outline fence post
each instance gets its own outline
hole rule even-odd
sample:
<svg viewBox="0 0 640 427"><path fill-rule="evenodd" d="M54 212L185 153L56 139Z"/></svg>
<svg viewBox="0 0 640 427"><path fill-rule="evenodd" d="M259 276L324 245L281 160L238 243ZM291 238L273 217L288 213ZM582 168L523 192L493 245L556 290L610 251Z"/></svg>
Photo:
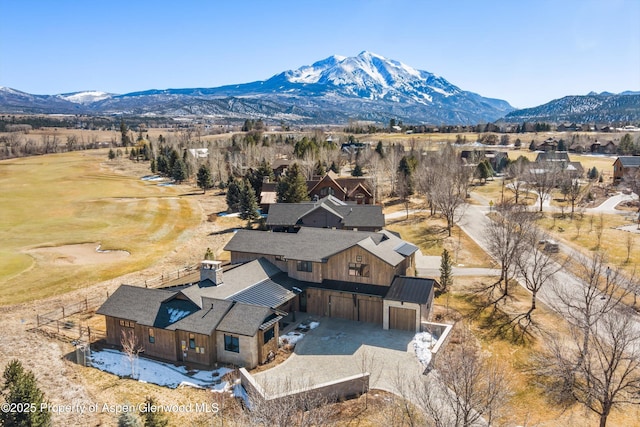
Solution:
<svg viewBox="0 0 640 427"><path fill-rule="evenodd" d="M60 323L57 319L56 322L58 335L60 332Z"/></svg>
<svg viewBox="0 0 640 427"><path fill-rule="evenodd" d="M88 300L86 296L85 299L85 311L88 311Z"/></svg>
<svg viewBox="0 0 640 427"><path fill-rule="evenodd" d="M91 333L90 328L91 327L87 326L88 340L88 344L92 343L91 342Z"/></svg>
<svg viewBox="0 0 640 427"><path fill-rule="evenodd" d="M62 317L64 320L65 316L65 309L63 305L62 310Z"/></svg>
<svg viewBox="0 0 640 427"><path fill-rule="evenodd" d="M39 322L40 324L39 319L39 314L37 314L37 328L39 328Z"/></svg>

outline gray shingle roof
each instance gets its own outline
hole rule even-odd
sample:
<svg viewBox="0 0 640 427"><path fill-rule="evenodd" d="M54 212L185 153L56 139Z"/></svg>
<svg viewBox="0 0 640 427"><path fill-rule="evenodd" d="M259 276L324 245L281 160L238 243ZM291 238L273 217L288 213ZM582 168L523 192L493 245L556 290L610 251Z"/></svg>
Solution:
<svg viewBox="0 0 640 427"><path fill-rule="evenodd" d="M167 291L160 289L152 289L123 285L116 290L98 310L98 314L125 319L132 320L139 324L170 330L185 330L208 335L213 331L231 306L233 301L202 299L203 309L188 299L184 299L180 291Z"/></svg>
<svg viewBox="0 0 640 427"><path fill-rule="evenodd" d="M234 305L218 326L216 330L240 335L253 336L269 316L274 314L274 311L267 307L241 303L234 303Z"/></svg>
<svg viewBox="0 0 640 427"><path fill-rule="evenodd" d="M377 205L352 204L348 204L332 196L328 196L315 202L306 202L291 204L282 203L270 205L266 223L269 226L290 226L298 224L304 225L304 217L319 209L323 209L340 218L345 227L357 228L362 227L382 228L385 224L384 216L382 212L382 207Z"/></svg>
<svg viewBox="0 0 640 427"><path fill-rule="evenodd" d="M432 279L403 276L396 276L393 281L385 298L386 300L410 302L411 303L424 304L428 302L436 281Z"/></svg>
<svg viewBox="0 0 640 427"><path fill-rule="evenodd" d="M325 262L330 257L335 254L357 245L391 265L395 266L402 262L407 255L403 255L395 250L407 243L388 231L371 232L302 227L298 233L283 233L248 230L240 230L231 239L224 249L228 251L282 256L288 259L318 262Z"/></svg>

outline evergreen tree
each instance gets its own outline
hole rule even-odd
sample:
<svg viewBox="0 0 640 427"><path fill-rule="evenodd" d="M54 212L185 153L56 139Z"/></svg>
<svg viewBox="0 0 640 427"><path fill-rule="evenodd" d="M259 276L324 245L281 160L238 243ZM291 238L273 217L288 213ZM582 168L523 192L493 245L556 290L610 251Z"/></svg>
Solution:
<svg viewBox="0 0 640 427"><path fill-rule="evenodd" d="M556 151L558 151L562 152L567 151L566 145L563 139L560 139L557 146Z"/></svg>
<svg viewBox="0 0 640 427"><path fill-rule="evenodd" d="M213 181L211 173L209 167L203 164L200 167L197 173L197 183L198 187L203 189L203 193L206 193L206 190L213 187Z"/></svg>
<svg viewBox="0 0 640 427"><path fill-rule="evenodd" d="M587 175L588 179L594 180L597 178L598 178L599 173L596 167L594 166L593 168L588 171Z"/></svg>
<svg viewBox="0 0 640 427"><path fill-rule="evenodd" d="M112 160L116 158L116 154L114 150L112 149L110 149L108 155L109 160Z"/></svg>
<svg viewBox="0 0 640 427"><path fill-rule="evenodd" d="M335 161L332 161L332 163L330 167L330 170L337 174L339 173L339 169Z"/></svg>
<svg viewBox="0 0 640 427"><path fill-rule="evenodd" d="M521 148L522 143L521 142L520 138L517 138L514 143L514 147L517 149Z"/></svg>
<svg viewBox="0 0 640 427"><path fill-rule="evenodd" d="M206 251L204 256L204 260L213 260L215 259L215 255L211 249L211 248L208 247Z"/></svg>
<svg viewBox="0 0 640 427"><path fill-rule="evenodd" d="M169 174L169 164L168 160L166 156L162 154L158 154L156 162L156 166L157 172L167 175Z"/></svg>
<svg viewBox="0 0 640 427"><path fill-rule="evenodd" d="M485 183L488 178L490 173L486 163L483 161L477 165L476 171L476 175L478 179L479 179L481 183Z"/></svg>
<svg viewBox="0 0 640 427"><path fill-rule="evenodd" d="M244 220L248 220L249 222L259 219L260 215L255 193L252 186L247 183L242 187L240 202L239 204L240 218Z"/></svg>
<svg viewBox="0 0 640 427"><path fill-rule="evenodd" d="M400 161L398 167L398 171L402 176L402 182L404 183L406 196L414 194L414 189L413 174L417 165L417 159L412 155L407 156L403 156Z"/></svg>
<svg viewBox="0 0 640 427"><path fill-rule="evenodd" d="M226 200L229 212L239 212L240 208L240 203L243 189L241 182L231 177L229 177L227 188Z"/></svg>
<svg viewBox="0 0 640 427"><path fill-rule="evenodd" d="M382 141L378 141L377 146L376 144L375 152L382 158L384 158L384 149Z"/></svg>
<svg viewBox="0 0 640 427"><path fill-rule="evenodd" d="M127 147L130 143L130 139L128 135L128 129L122 118L120 123L121 141L121 145L125 147Z"/></svg>
<svg viewBox="0 0 640 427"><path fill-rule="evenodd" d="M532 140L529 146L529 151L535 151L536 149L535 141L533 140Z"/></svg>
<svg viewBox="0 0 640 427"><path fill-rule="evenodd" d="M252 187L256 195L261 193L262 186L263 182L267 179L272 182L275 178L274 175L273 170L269 163L263 158L259 165L257 169L249 169L245 175L245 179L247 179Z"/></svg>
<svg viewBox="0 0 640 427"><path fill-rule="evenodd" d="M5 402L10 405L15 404L31 404L35 410L31 411L0 411L0 425L9 427L36 426L46 427L51 425L51 413L46 410L41 410L41 405L48 403L45 399L44 394L38 387L34 374L30 371L24 369L18 360L12 360L6 367L3 375L4 379L3 389L5 396Z"/></svg>
<svg viewBox="0 0 640 427"><path fill-rule="evenodd" d="M171 173L172 178L178 183L179 183L187 179L188 174L186 165L182 159L178 158L174 163Z"/></svg>
<svg viewBox="0 0 640 427"><path fill-rule="evenodd" d="M277 198L277 203L297 203L303 201L308 200L308 190L305 178L304 177L301 172L298 164L294 163L287 171L285 175L280 180L276 186Z"/></svg>
<svg viewBox="0 0 640 427"><path fill-rule="evenodd" d="M449 288L453 283L452 272L452 261L449 253L445 248L442 253L441 259L440 274L440 282L441 288L443 293L447 292Z"/></svg>
<svg viewBox="0 0 640 427"><path fill-rule="evenodd" d="M166 427L169 423L169 422L165 413L161 412L146 411L143 416L144 422L144 427ZM146 409L157 405L156 400L152 397L146 397L145 401Z"/></svg>
<svg viewBox="0 0 640 427"><path fill-rule="evenodd" d="M151 159L150 168L151 172L154 174L158 173L157 172L157 164L155 159Z"/></svg>
<svg viewBox="0 0 640 427"><path fill-rule="evenodd" d="M314 168L314 175L319 176L324 176L326 172L325 168L320 160L318 160Z"/></svg>
<svg viewBox="0 0 640 427"><path fill-rule="evenodd" d="M360 177L364 175L363 171L360 165L358 164L356 164L351 174L354 177Z"/></svg>

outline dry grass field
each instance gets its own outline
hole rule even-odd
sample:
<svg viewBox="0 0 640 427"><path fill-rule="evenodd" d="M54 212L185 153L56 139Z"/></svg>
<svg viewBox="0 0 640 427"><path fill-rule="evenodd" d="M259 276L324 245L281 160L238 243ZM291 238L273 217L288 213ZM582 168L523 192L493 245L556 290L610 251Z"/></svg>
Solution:
<svg viewBox="0 0 640 427"><path fill-rule="evenodd" d="M7 160L0 162L0 192L2 199L0 226L1 256L4 261L0 267L0 304L17 303L59 294L147 267L174 249L176 242L188 237L190 229L200 223L203 214L195 201L184 192L190 188L181 186L162 186L140 179L146 172L146 165L133 163L128 160L116 160L109 165L105 149ZM119 169L139 167L135 174L125 174ZM99 253L95 251L99 244L101 250L120 251Z"/></svg>

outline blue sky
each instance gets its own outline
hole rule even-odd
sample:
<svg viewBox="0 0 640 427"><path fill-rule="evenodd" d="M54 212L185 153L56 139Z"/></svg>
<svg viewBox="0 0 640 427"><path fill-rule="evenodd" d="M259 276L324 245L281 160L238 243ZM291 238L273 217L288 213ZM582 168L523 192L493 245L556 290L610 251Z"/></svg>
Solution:
<svg viewBox="0 0 640 427"><path fill-rule="evenodd" d="M0 85L32 93L48 94L93 90L121 93L150 89L211 87L266 79L279 72L309 64L334 54L354 57L364 49L441 76L462 89L505 100L519 108L535 106L563 96L605 91L640 90L640 0L599 0L407 1L403 0L243 1L145 1L0 0Z"/></svg>

